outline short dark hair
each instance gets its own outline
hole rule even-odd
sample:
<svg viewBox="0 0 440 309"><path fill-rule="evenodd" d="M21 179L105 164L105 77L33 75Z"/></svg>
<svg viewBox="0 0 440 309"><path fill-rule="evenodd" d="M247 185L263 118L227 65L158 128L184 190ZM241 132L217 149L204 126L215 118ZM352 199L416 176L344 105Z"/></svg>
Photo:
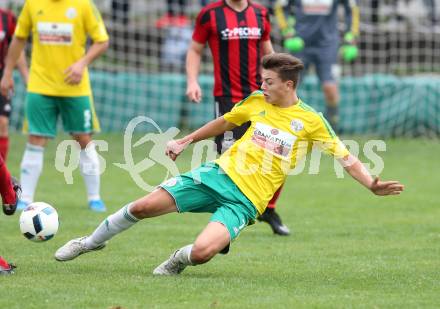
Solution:
<svg viewBox="0 0 440 309"><path fill-rule="evenodd" d="M285 53L274 53L266 55L262 58L262 67L267 70L273 70L278 74L282 81L292 80L294 83L294 87L296 88L298 83L299 77L299 73L305 68L301 60L289 54Z"/></svg>

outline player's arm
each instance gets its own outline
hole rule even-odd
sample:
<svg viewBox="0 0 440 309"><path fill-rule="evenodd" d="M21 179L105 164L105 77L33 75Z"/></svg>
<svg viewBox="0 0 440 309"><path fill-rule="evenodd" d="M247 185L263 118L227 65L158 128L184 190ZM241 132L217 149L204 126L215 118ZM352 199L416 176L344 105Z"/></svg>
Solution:
<svg viewBox="0 0 440 309"><path fill-rule="evenodd" d="M255 109L256 103L253 104L253 97L258 95L258 90L243 100L235 104L231 111L216 119L206 124L197 130L183 138L183 142L192 141L190 142L195 142L216 136L220 135L227 131L230 131L234 128L241 125L246 122L250 120L251 115Z"/></svg>
<svg viewBox="0 0 440 309"><path fill-rule="evenodd" d="M362 163L360 162L358 158L350 154L343 158L339 159L339 161L346 171L355 179L375 194L383 196L386 195L396 195L400 194L404 190L404 186L397 181L380 181L379 177L373 178Z"/></svg>
<svg viewBox="0 0 440 309"><path fill-rule="evenodd" d="M356 45L359 34L359 8L355 0L344 0L345 16L345 32L340 52L345 62L350 62L354 60L358 57L358 49Z"/></svg>
<svg viewBox="0 0 440 309"><path fill-rule="evenodd" d="M220 135L227 131L230 131L234 128L241 125L246 122L249 121L252 113L255 109L255 104L251 104L255 101L251 100L254 96L258 96L258 92L256 91L248 97L236 104L231 111L206 124L197 130L181 139L168 142L166 153L171 159L175 160L180 153L191 143L196 142Z"/></svg>
<svg viewBox="0 0 440 309"><path fill-rule="evenodd" d="M293 16L294 0L276 0L272 1L273 11L278 27L279 27L284 38L293 36L295 34L294 31L292 22L289 20L290 16Z"/></svg>
<svg viewBox="0 0 440 309"><path fill-rule="evenodd" d="M65 78L65 82L71 85L75 85L80 83L82 79L85 68L90 64L98 57L106 51L109 45L108 39L107 41L98 42L94 42L90 47L87 52L83 57L66 69L64 73L66 77Z"/></svg>
<svg viewBox="0 0 440 309"><path fill-rule="evenodd" d="M200 86L198 82L198 78L200 67L201 60L204 47L204 44L199 43L193 40L191 43L187 53L186 62L187 86L186 94L189 100L193 102L200 103L202 94Z"/></svg>
<svg viewBox="0 0 440 309"><path fill-rule="evenodd" d="M345 0L344 3L345 16L346 32L350 32L355 38L358 37L359 33L359 24L360 18L359 7L357 4L356 0Z"/></svg>
<svg viewBox="0 0 440 309"><path fill-rule="evenodd" d="M26 52L22 51L19 57L16 65L21 75L23 83L27 85L28 81L29 72L25 55L25 53Z"/></svg>
<svg viewBox="0 0 440 309"><path fill-rule="evenodd" d="M174 161L180 153L190 144L216 136L220 135L227 131L229 131L236 127L236 125L232 123L225 120L223 116L211 121L195 131L189 134L181 139L177 140L173 140L167 143L166 155L168 155Z"/></svg>
<svg viewBox="0 0 440 309"><path fill-rule="evenodd" d="M80 61L84 62L86 66L90 65L93 61L101 55L108 49L109 45L109 41L108 40L106 41L98 42L94 42L90 47L86 54L85 55Z"/></svg>
<svg viewBox="0 0 440 309"><path fill-rule="evenodd" d="M374 179L357 157L349 153L349 152L345 146L334 133L327 121L323 118L321 114L317 114L319 115L316 120L312 125L310 133L310 137L314 143L326 153L333 155L350 175L361 184L377 195L393 195L400 194L405 187L397 181L379 181L378 176Z"/></svg>
<svg viewBox="0 0 440 309"><path fill-rule="evenodd" d="M261 51L262 56L263 56L274 53L274 50L271 41L270 33L271 31L271 25L269 12L265 11L264 21L263 28L263 33L262 33L260 45Z"/></svg>
<svg viewBox="0 0 440 309"><path fill-rule="evenodd" d="M193 143L223 134L225 131L229 131L236 127L236 125L232 123L225 120L223 116L209 122L200 128L184 137L181 141L185 142L189 140Z"/></svg>
<svg viewBox="0 0 440 309"><path fill-rule="evenodd" d="M274 12L277 23L279 28L280 28L283 39L283 45L285 49L291 52L295 53L300 52L304 49L305 45L304 39L297 35L295 30L296 20L294 16L295 0L276 0L274 7Z"/></svg>
<svg viewBox="0 0 440 309"><path fill-rule="evenodd" d="M5 66L3 76L0 83L1 91L2 95L6 97L10 97L10 92L13 92L14 90L13 71L17 63L20 56L23 55L24 48L26 44L26 39L19 38L14 36L8 50L8 53L6 57Z"/></svg>
<svg viewBox="0 0 440 309"><path fill-rule="evenodd" d="M265 55L274 53L274 50L272 45L271 40L266 40L261 43L262 52L262 56L266 56Z"/></svg>

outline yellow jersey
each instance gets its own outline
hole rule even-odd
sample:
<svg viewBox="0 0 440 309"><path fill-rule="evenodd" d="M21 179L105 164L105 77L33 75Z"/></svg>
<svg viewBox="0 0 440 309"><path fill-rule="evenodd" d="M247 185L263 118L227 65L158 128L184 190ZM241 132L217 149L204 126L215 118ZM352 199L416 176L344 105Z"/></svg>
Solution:
<svg viewBox="0 0 440 309"><path fill-rule="evenodd" d="M289 172L293 170L299 161L304 158L314 145L319 146L324 152L329 153L341 159L349 154L345 146L338 138L322 115L300 100L290 107L283 108L267 103L261 91L255 91L248 97L235 105L231 111L223 116L225 120L238 126L250 120L251 125L242 138L235 143L231 148L215 161L235 183L242 192L256 207L261 215L276 191L284 182Z"/></svg>
<svg viewBox="0 0 440 309"><path fill-rule="evenodd" d="M81 82L77 85L70 85L65 82L65 70L84 56L86 48L86 42L89 35L94 42L106 42L109 38L99 12L91 0L27 0L19 17L15 33L16 38L26 39L32 34L32 55L30 73L28 85L28 91L40 94L56 96L85 96L91 94L90 82L87 68L86 68Z"/></svg>

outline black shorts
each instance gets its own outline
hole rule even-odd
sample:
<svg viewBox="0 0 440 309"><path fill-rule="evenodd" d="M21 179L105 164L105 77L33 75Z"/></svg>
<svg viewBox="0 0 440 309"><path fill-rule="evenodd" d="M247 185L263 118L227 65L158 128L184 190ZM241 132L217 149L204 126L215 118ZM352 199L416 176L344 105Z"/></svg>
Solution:
<svg viewBox="0 0 440 309"><path fill-rule="evenodd" d="M12 107L11 105L11 101L5 97L1 95L0 96L0 116L4 116L8 118L10 117Z"/></svg>
<svg viewBox="0 0 440 309"><path fill-rule="evenodd" d="M11 101L5 97L3 97L0 93L0 116L4 116L8 118L10 117L12 107L11 105ZM0 77L4 76L3 75L3 70L0 70Z"/></svg>
<svg viewBox="0 0 440 309"><path fill-rule="evenodd" d="M215 137L215 142L217 146L217 150L218 154L220 154L227 150L232 143L237 140L241 138L250 126L250 121L240 126L235 128L232 130L233 134L233 142L223 143L224 138L224 134ZM231 111L235 104L230 98L220 97L215 97L215 119Z"/></svg>

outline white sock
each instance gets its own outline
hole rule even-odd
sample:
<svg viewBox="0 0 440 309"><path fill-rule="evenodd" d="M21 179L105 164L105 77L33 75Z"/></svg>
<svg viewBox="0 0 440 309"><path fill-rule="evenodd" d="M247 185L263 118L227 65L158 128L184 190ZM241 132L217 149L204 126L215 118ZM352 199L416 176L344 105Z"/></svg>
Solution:
<svg viewBox="0 0 440 309"><path fill-rule="evenodd" d="M174 258L178 259L179 261L185 265L194 265L194 264L191 260L191 253L193 245L194 244L190 244L179 249L175 254Z"/></svg>
<svg viewBox="0 0 440 309"><path fill-rule="evenodd" d="M91 248L95 248L111 238L117 234L129 228L139 221L139 220L131 214L129 209L132 204L132 202L119 210L115 213L107 217L89 237L85 241L86 247Z"/></svg>
<svg viewBox="0 0 440 309"><path fill-rule="evenodd" d="M42 171L43 167L44 147L38 146L27 143L25 151L22 159L21 166L21 171L20 178L22 189L21 200L27 203L33 202L35 191L39 177Z"/></svg>
<svg viewBox="0 0 440 309"><path fill-rule="evenodd" d="M100 200L100 180L99 159L94 145L90 145L90 146L86 148L88 150L82 149L80 152L80 171L82 176L83 176L87 191L88 199L89 201L94 200Z"/></svg>

